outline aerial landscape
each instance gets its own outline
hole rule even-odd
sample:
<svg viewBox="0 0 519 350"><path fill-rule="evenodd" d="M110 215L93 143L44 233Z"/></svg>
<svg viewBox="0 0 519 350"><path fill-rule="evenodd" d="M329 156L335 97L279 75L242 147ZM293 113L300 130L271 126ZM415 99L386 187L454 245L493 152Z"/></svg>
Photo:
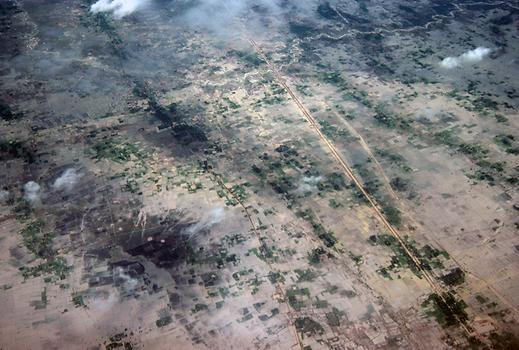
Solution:
<svg viewBox="0 0 519 350"><path fill-rule="evenodd" d="M435 0L0 0L0 349L301 349L519 349L519 1Z"/></svg>

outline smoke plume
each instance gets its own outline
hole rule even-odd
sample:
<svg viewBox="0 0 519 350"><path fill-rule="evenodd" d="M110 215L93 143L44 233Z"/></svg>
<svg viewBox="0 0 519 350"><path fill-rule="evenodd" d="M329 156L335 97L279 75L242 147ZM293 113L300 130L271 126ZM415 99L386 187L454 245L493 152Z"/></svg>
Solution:
<svg viewBox="0 0 519 350"><path fill-rule="evenodd" d="M99 0L91 6L90 10L94 13L105 12L109 12L113 13L114 17L118 19L122 18L130 14L147 5L148 0Z"/></svg>
<svg viewBox="0 0 519 350"><path fill-rule="evenodd" d="M8 191L4 190L0 190L0 204L4 204L4 203L8 202L8 201L10 197L10 193Z"/></svg>
<svg viewBox="0 0 519 350"><path fill-rule="evenodd" d="M39 184L33 181L28 181L24 186L24 199L32 205L36 205L41 203L41 191L40 193L41 188Z"/></svg>
<svg viewBox="0 0 519 350"><path fill-rule="evenodd" d="M53 184L52 187L57 190L64 189L68 191L70 191L74 188L78 181L78 180L81 176L81 175L77 173L76 169L72 168L66 170L63 174L56 179Z"/></svg>
<svg viewBox="0 0 519 350"><path fill-rule="evenodd" d="M218 207L211 210L203 217L196 223L190 226L186 230L186 234L192 236L203 230L207 230L211 228L215 225L221 222L225 216L224 210L222 207Z"/></svg>
<svg viewBox="0 0 519 350"><path fill-rule="evenodd" d="M311 192L315 190L317 185L321 182L322 178L321 176L306 176L301 179L301 180L299 185L297 189L297 192L302 193Z"/></svg>
<svg viewBox="0 0 519 350"><path fill-rule="evenodd" d="M455 57L447 57L440 62L440 67L447 69L451 69L459 67L466 64L473 64L482 61L485 57L489 55L492 50L488 48L482 47L477 47L476 49L467 51L459 56Z"/></svg>

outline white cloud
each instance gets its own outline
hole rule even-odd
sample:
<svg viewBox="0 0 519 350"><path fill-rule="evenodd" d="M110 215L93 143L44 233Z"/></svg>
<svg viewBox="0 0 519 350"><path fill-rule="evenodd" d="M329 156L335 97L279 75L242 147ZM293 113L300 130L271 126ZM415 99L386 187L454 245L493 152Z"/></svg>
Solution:
<svg viewBox="0 0 519 350"><path fill-rule="evenodd" d="M92 13L107 12L112 12L115 18L119 19L128 15L145 6L150 0L99 0L92 5L90 9Z"/></svg>
<svg viewBox="0 0 519 350"><path fill-rule="evenodd" d="M41 188L39 184L33 181L28 181L24 186L24 199L30 203L31 204L35 205L40 203L41 201L41 194L40 192Z"/></svg>
<svg viewBox="0 0 519 350"><path fill-rule="evenodd" d="M485 57L489 55L492 50L488 48L482 47L477 47L476 49L470 50L456 57L447 57L440 62L440 65L442 68L451 69L467 64L471 64L476 63L482 61Z"/></svg>
<svg viewBox="0 0 519 350"><path fill-rule="evenodd" d="M54 181L53 188L57 190L64 189L68 191L72 190L81 176L74 168L71 168L66 170L63 174Z"/></svg>

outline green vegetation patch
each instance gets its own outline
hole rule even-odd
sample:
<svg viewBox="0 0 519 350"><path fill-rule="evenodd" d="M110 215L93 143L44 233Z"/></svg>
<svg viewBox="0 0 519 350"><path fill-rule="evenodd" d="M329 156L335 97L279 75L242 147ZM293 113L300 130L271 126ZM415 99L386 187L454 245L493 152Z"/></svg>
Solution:
<svg viewBox="0 0 519 350"><path fill-rule="evenodd" d="M307 221L311 224L315 234L321 239L326 247L333 247L338 241L333 231L326 230L322 224L317 222L317 219L314 213L309 209L304 210L306 211L298 211L297 215Z"/></svg>
<svg viewBox="0 0 519 350"><path fill-rule="evenodd" d="M458 267L457 267L453 269L448 273L442 276L441 279L446 285L450 286L454 286L462 284L465 280L465 273Z"/></svg>
<svg viewBox="0 0 519 350"><path fill-rule="evenodd" d="M320 247L316 248L315 248L310 252L308 254L308 260L310 265L316 265L320 263L322 261L323 257L327 255L327 254L324 248Z"/></svg>
<svg viewBox="0 0 519 350"><path fill-rule="evenodd" d="M31 305L35 307L35 309L45 309L48 303L47 293L47 289L45 286L43 290L41 293L41 295L40 300L35 301L31 302Z"/></svg>
<svg viewBox="0 0 519 350"><path fill-rule="evenodd" d="M401 226L402 222L401 213L399 209L395 207L390 206L386 203L382 203L382 211L384 215L390 224L397 227Z"/></svg>
<svg viewBox="0 0 519 350"><path fill-rule="evenodd" d="M72 271L73 267L67 264L66 258L59 256L56 257L50 258L46 261L42 263L32 267L23 266L19 268L24 278L35 277L52 274L60 280L65 279L71 271Z"/></svg>
<svg viewBox="0 0 519 350"><path fill-rule="evenodd" d="M121 37L118 33L115 26L114 22L109 14L105 12L99 12L91 16L92 23L95 27L97 31L102 32L108 37L108 41L111 48L115 55L120 58L123 59L127 58L127 54L124 48L123 41Z"/></svg>
<svg viewBox="0 0 519 350"><path fill-rule="evenodd" d="M319 309L326 308L327 308L329 304L327 300L320 299L317 297L316 296L316 300L313 304L314 307Z"/></svg>
<svg viewBox="0 0 519 350"><path fill-rule="evenodd" d="M519 349L519 338L512 333L506 331L501 333L493 332L489 335L489 339L492 345L491 348L494 350L504 350Z"/></svg>
<svg viewBox="0 0 519 350"><path fill-rule="evenodd" d="M19 269L25 279L32 277L35 277L53 274L57 279L61 280L65 279L72 269L72 266L69 266L65 258L61 256L56 256L56 252L53 248L53 242L54 234L50 232L44 232L45 221L38 219L27 224L20 232L25 247L38 258L45 261L35 266L22 266ZM47 282L53 279L47 278Z"/></svg>
<svg viewBox="0 0 519 350"><path fill-rule="evenodd" d="M344 312L337 309L338 308L333 307L331 311L325 314L326 318L327 324L332 327L336 327L340 326L340 323L341 319L345 314Z"/></svg>
<svg viewBox="0 0 519 350"><path fill-rule="evenodd" d="M235 110L240 108L241 106L237 103L226 97L224 97L223 100L226 101L230 108Z"/></svg>
<svg viewBox="0 0 519 350"><path fill-rule="evenodd" d="M243 203L249 196L247 192L246 187L250 186L250 184L249 183L245 183L243 184L239 184L233 185L230 191L232 193L233 197L235 197L239 199L239 201Z"/></svg>
<svg viewBox="0 0 519 350"><path fill-rule="evenodd" d="M195 313L209 309L207 308L209 307L205 304L201 303L196 303L198 304L195 304L191 311L193 312L191 313Z"/></svg>
<svg viewBox="0 0 519 350"><path fill-rule="evenodd" d="M403 131L407 131L411 130L411 122L400 115L390 111L384 104L380 104L375 107L375 112L374 119L380 124L390 129L397 129Z"/></svg>
<svg viewBox="0 0 519 350"><path fill-rule="evenodd" d="M373 107L373 104L366 92L358 89L349 83L339 72L335 71L330 71L328 72L324 72L319 74L318 78L322 81L328 84L336 86L339 91L343 92L343 98L346 100L352 100L360 103L369 108Z"/></svg>
<svg viewBox="0 0 519 350"><path fill-rule="evenodd" d="M11 121L19 119L23 116L21 113L17 113L13 112L8 104L3 101L0 100L0 118L6 121Z"/></svg>
<svg viewBox="0 0 519 350"><path fill-rule="evenodd" d="M169 325L172 321L172 317L170 316L165 316L167 317L163 317L157 320L156 321L156 326L160 328Z"/></svg>
<svg viewBox="0 0 519 350"><path fill-rule="evenodd" d="M326 175L324 179L320 181L317 185L319 191L326 192L339 191L348 188L348 183L345 177L342 173L333 172Z"/></svg>
<svg viewBox="0 0 519 350"><path fill-rule="evenodd" d="M389 265L381 268L378 272L386 278L392 279L390 272L395 272L403 268L409 268L416 276L421 277L422 273L421 269L430 270L443 267L442 259L448 259L449 255L444 251L435 248L428 245L418 248L415 242L406 238L405 241L406 248L421 262L419 267L407 253L402 245L394 236L386 234L381 235L371 235L368 240L372 245L383 246L387 247L392 250L394 254Z"/></svg>
<svg viewBox="0 0 519 350"><path fill-rule="evenodd" d="M467 143L462 141L459 137L455 135L455 129L451 128L436 133L432 136L436 142L443 144L453 149L457 152L465 155L475 162L477 169L471 173L467 173L468 177L475 180L486 181L492 186L495 182L496 178L503 177L505 162L494 162L489 160L489 151L476 143ZM494 141L504 147L508 153L514 154L516 151L514 146L510 146L513 139L508 137L505 135L497 135Z"/></svg>
<svg viewBox="0 0 519 350"><path fill-rule="evenodd" d="M229 56L234 56L240 59L240 61L247 65L247 66L254 67L258 67L264 63L263 59L256 53L252 51L248 52L246 51L234 50L230 50L228 53Z"/></svg>
<svg viewBox="0 0 519 350"><path fill-rule="evenodd" d="M54 252L52 247L54 234L49 232L42 232L45 224L44 220L38 219L26 225L20 232L23 239L23 243L27 249L35 255L40 258L44 258L53 256Z"/></svg>
<svg viewBox="0 0 519 350"><path fill-rule="evenodd" d="M316 321L309 317L299 317L295 320L294 324L297 330L298 331L303 334L310 335L322 335L326 332L325 331L322 325Z"/></svg>
<svg viewBox="0 0 519 350"><path fill-rule="evenodd" d="M297 269L293 271L296 273L298 277L297 282L310 282L314 280L317 276L316 272L314 270L310 269L304 269L306 270L298 269Z"/></svg>
<svg viewBox="0 0 519 350"><path fill-rule="evenodd" d="M329 122L325 120L319 119L318 122L320 124L321 128L320 128L324 135L333 140L337 140L350 141L354 139L348 130L344 129L332 124Z"/></svg>
<svg viewBox="0 0 519 350"><path fill-rule="evenodd" d="M282 273L270 271L268 275L268 278L271 283L271 284L282 283L285 281L285 278Z"/></svg>
<svg viewBox="0 0 519 350"><path fill-rule="evenodd" d="M306 298L310 298L310 292L308 288L299 288L295 286L290 287L286 292L286 297L287 295L289 305L295 310L298 311L305 306L305 302L304 299Z"/></svg>
<svg viewBox="0 0 519 350"><path fill-rule="evenodd" d="M77 292L72 294L72 301L75 307L86 307L83 296L81 293L77 293Z"/></svg>
<svg viewBox="0 0 519 350"><path fill-rule="evenodd" d="M434 317L438 323L444 327L452 326L464 323L468 320L468 316L464 309L467 307L466 303L462 300L456 298L451 292L446 292L441 296L435 293L432 294L421 304L426 310L427 315Z"/></svg>
<svg viewBox="0 0 519 350"><path fill-rule="evenodd" d="M25 142L18 140L0 140L0 161L6 161L14 159L21 159L30 163L34 162L34 155Z"/></svg>
<svg viewBox="0 0 519 350"><path fill-rule="evenodd" d="M258 317L261 321L266 321L274 317L279 314L279 309L277 308L275 308L271 310L270 315L263 314Z"/></svg>
<svg viewBox="0 0 519 350"><path fill-rule="evenodd" d="M404 171L404 172L408 172L412 171L412 169L408 164L405 158L399 154L391 152L391 151L384 149L377 149L375 153L376 155L384 158L390 161L392 165L394 165L398 167Z"/></svg>
<svg viewBox="0 0 519 350"><path fill-rule="evenodd" d="M510 135L500 134L494 137L494 142L499 146L505 150L505 152L510 154L517 155L519 154L519 146L518 146L515 138L514 135Z"/></svg>
<svg viewBox="0 0 519 350"><path fill-rule="evenodd" d="M357 255L350 251L349 250L348 254L350 258L354 261L357 266L362 264L363 263L363 259L362 255Z"/></svg>
<svg viewBox="0 0 519 350"><path fill-rule="evenodd" d="M94 158L98 160L104 159L108 159L118 163L122 163L130 161L130 160L139 159L141 160L147 158L148 154L142 150L136 145L132 143L114 139L109 139L105 141L102 141L94 145L92 149L94 153L93 159Z"/></svg>

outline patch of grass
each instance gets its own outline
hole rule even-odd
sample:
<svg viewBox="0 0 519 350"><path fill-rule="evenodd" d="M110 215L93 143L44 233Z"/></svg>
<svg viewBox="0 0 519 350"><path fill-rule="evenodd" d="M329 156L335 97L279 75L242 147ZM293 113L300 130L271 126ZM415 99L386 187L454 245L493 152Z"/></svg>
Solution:
<svg viewBox="0 0 519 350"><path fill-rule="evenodd" d="M317 220L313 212L309 209L297 212L297 215L307 221L311 224L315 234L322 240L326 247L333 247L338 242L333 231L329 231L324 228L324 226L316 221Z"/></svg>
<svg viewBox="0 0 519 350"><path fill-rule="evenodd" d="M325 72L320 74L319 77L322 81L329 84L334 85L340 89L341 90L345 90L349 88L349 83L341 76L340 72L336 71L328 71L330 72Z"/></svg>
<svg viewBox="0 0 519 350"><path fill-rule="evenodd" d="M0 118L6 121L11 121L19 119L23 116L21 113L14 113L11 109L9 105L3 101L0 101Z"/></svg>
<svg viewBox="0 0 519 350"><path fill-rule="evenodd" d="M369 237L369 242L374 245L384 246L392 250L394 254L391 258L391 262L388 266L380 268L378 271L383 277L390 279L392 278L390 272L397 271L402 268L407 268L420 278L422 275L421 269L430 270L433 268L442 268L443 266L442 259L448 259L449 257L447 253L438 249L434 248L429 245L425 245L421 248L417 247L415 242L405 238L405 245L420 262L420 266L417 266L413 259L408 255L404 248L396 238L391 235L384 234L382 235L373 235Z"/></svg>
<svg viewBox="0 0 519 350"><path fill-rule="evenodd" d="M409 131L411 128L411 122L402 116L395 113L389 111L385 105L380 104L375 107L375 112L374 119L380 124L388 128L393 129L397 129L403 131Z"/></svg>
<svg viewBox="0 0 519 350"><path fill-rule="evenodd" d="M336 172L333 172L326 175L324 180L320 181L317 185L319 191L326 192L339 191L348 187L347 181L344 175Z"/></svg>
<svg viewBox="0 0 519 350"><path fill-rule="evenodd" d="M326 251L321 247L317 247L319 248L315 248L310 252L308 254L308 260L310 265L316 265L320 263L323 256L326 255Z"/></svg>
<svg viewBox="0 0 519 350"><path fill-rule="evenodd" d="M168 325L172 322L172 318L171 316L167 316L156 320L156 326L160 328Z"/></svg>
<svg viewBox="0 0 519 350"><path fill-rule="evenodd" d="M321 335L325 333L325 331L322 325L316 321L309 317L299 317L295 320L294 324L297 330L298 331L303 334L312 335Z"/></svg>
<svg viewBox="0 0 519 350"><path fill-rule="evenodd" d="M230 108L235 110L240 108L241 106L237 103L226 97L224 97L223 100L228 104Z"/></svg>
<svg viewBox="0 0 519 350"><path fill-rule="evenodd" d="M218 287L218 292L220 296L224 299L230 294L229 288L225 287L220 287L219 289Z"/></svg>
<svg viewBox="0 0 519 350"><path fill-rule="evenodd" d="M332 327L336 327L340 326L340 321L342 317L343 317L345 313L344 312L337 309L338 308L333 307L331 312L328 312L325 314L326 318L327 324Z"/></svg>
<svg viewBox="0 0 519 350"><path fill-rule="evenodd" d="M122 191L126 191L131 193L135 193L139 192L140 188L139 185L137 181L133 179L127 179L126 184L122 186Z"/></svg>
<svg viewBox="0 0 519 350"><path fill-rule="evenodd" d="M286 297L287 295L289 305L295 310L297 311L301 310L301 308L305 306L305 301L300 299L303 297L309 298L310 297L310 293L308 288L299 288L295 286L292 286L291 288L286 291Z"/></svg>
<svg viewBox="0 0 519 350"><path fill-rule="evenodd" d="M296 85L296 90L300 93L306 96L313 96L313 95L309 90L308 91L309 87L308 85L298 85L300 84Z"/></svg>
<svg viewBox="0 0 519 350"><path fill-rule="evenodd" d="M327 300L324 300L320 299L317 297L315 302L313 304L314 307L319 308L317 309L327 308L329 304Z"/></svg>
<svg viewBox="0 0 519 350"><path fill-rule="evenodd" d="M53 233L43 231L46 222L40 219L33 221L25 226L20 232L22 237L24 246L39 259L43 259L44 261L35 266L22 266L19 269L25 279L32 277L36 277L46 275L54 275L57 279L61 280L65 279L72 269L72 266L67 265L67 262L63 256L56 256L56 252L53 248ZM53 279L46 277L47 281L51 281Z"/></svg>
<svg viewBox="0 0 519 350"><path fill-rule="evenodd" d="M114 23L109 14L104 12L100 12L92 15L91 17L95 26L97 30L106 34L108 38L110 46L116 56L122 59L127 58L127 54L124 48L123 41L117 31Z"/></svg>
<svg viewBox="0 0 519 350"><path fill-rule="evenodd" d="M473 101L472 102L474 109L479 112L483 112L485 110L498 110L498 103L495 101L487 97L482 96L477 98Z"/></svg>
<svg viewBox="0 0 519 350"><path fill-rule="evenodd" d="M482 304L488 303L489 299L481 295L477 294L475 297L478 302Z"/></svg>
<svg viewBox="0 0 519 350"><path fill-rule="evenodd" d="M467 306L464 301L455 297L452 293L446 292L441 297L435 293L431 294L422 304L422 307L426 308L426 312L429 316L433 316L440 325L447 327L457 325L461 322L462 324L468 320L468 315L464 310Z"/></svg>
<svg viewBox="0 0 519 350"><path fill-rule="evenodd" d="M448 273L442 276L441 279L445 284L449 286L453 286L462 284L465 280L465 273L459 268L457 267L453 269Z"/></svg>
<svg viewBox="0 0 519 350"><path fill-rule="evenodd" d="M324 135L333 140L341 139L345 141L351 140L352 139L352 135L345 129L339 127L330 123L330 122L320 119L319 118L318 122L321 126L321 131L322 131Z"/></svg>
<svg viewBox="0 0 519 350"><path fill-rule="evenodd" d="M23 243L28 250L33 253L36 257L43 258L52 257L55 253L52 247L54 234L49 232L42 232L45 224L44 220L38 219L26 225L20 232L23 239Z"/></svg>
<svg viewBox="0 0 519 350"><path fill-rule="evenodd" d="M209 307L205 304L201 303L198 303L192 308L191 312L194 313L195 313L209 309L207 308Z"/></svg>
<svg viewBox="0 0 519 350"><path fill-rule="evenodd" d="M253 318L253 314L252 313L248 313L242 317L242 318L238 320L236 320L240 323L248 321L252 319Z"/></svg>
<svg viewBox="0 0 519 350"><path fill-rule="evenodd" d="M108 159L118 163L122 163L127 162L133 159L139 159L141 160L147 157L146 152L140 150L138 146L134 144L114 139L111 138L105 141L101 141L94 145L92 149L94 153L93 158L99 160L104 159Z"/></svg>
<svg viewBox="0 0 519 350"><path fill-rule="evenodd" d="M274 317L279 314L279 309L277 308L275 308L271 310L271 314L269 315L260 315L259 318L262 321L266 321Z"/></svg>
<svg viewBox="0 0 519 350"><path fill-rule="evenodd" d="M493 332L490 334L489 339L491 341L493 350L506 350L519 349L519 339L512 333L506 331L501 333Z"/></svg>
<svg viewBox="0 0 519 350"><path fill-rule="evenodd" d="M363 259L362 255L357 255L349 251L348 254L350 258L354 261L356 265L359 265L363 263Z"/></svg>
<svg viewBox="0 0 519 350"><path fill-rule="evenodd" d="M433 137L435 141L441 144L443 144L451 147L456 146L459 144L459 138L454 134L455 130L453 129L446 129L441 131L434 133Z"/></svg>
<svg viewBox="0 0 519 350"><path fill-rule="evenodd" d="M342 203L338 202L337 200L332 198L332 199L329 200L329 205L330 207L335 209L343 206Z"/></svg>
<svg viewBox="0 0 519 350"><path fill-rule="evenodd" d="M23 266L19 268L24 278L35 277L52 274L60 280L65 279L71 271L73 267L68 265L64 257L59 256L47 260L45 262L32 267Z"/></svg>
<svg viewBox="0 0 519 350"><path fill-rule="evenodd" d="M409 188L409 181L401 177L396 177L392 179L390 183L391 187L400 192L403 192L408 190Z"/></svg>
<svg viewBox="0 0 519 350"><path fill-rule="evenodd" d="M477 180L486 181L492 186L497 178L502 176L504 169L505 162L492 162L488 160L489 155L489 151L476 143L467 143L462 141L459 137L454 135L454 129L447 129L434 134L434 139L439 143L444 144L458 152L467 156L474 161L478 168L473 173L467 173L467 177ZM502 142L504 139L506 144L507 139L499 138Z"/></svg>
<svg viewBox="0 0 519 350"><path fill-rule="evenodd" d="M47 289L45 286L43 290L41 293L41 302L44 308L48 303L47 293Z"/></svg>
<svg viewBox="0 0 519 350"><path fill-rule="evenodd" d="M72 296L72 301L75 307L86 307L86 305L83 298L83 295L79 293L73 293Z"/></svg>
<svg viewBox="0 0 519 350"><path fill-rule="evenodd" d="M317 276L317 274L312 269L300 270L302 269L297 269L293 271L298 275L298 279L297 282L305 282L305 281L309 282L314 280Z"/></svg>
<svg viewBox="0 0 519 350"><path fill-rule="evenodd" d="M515 139L514 135L509 135L499 134L494 137L494 142L508 153L510 154L517 155L519 154L519 148L517 145L516 139Z"/></svg>
<svg viewBox="0 0 519 350"><path fill-rule="evenodd" d="M239 58L242 62L248 66L254 67L258 67L264 63L263 59L256 53L251 51L251 52L236 50L231 50L227 53L231 56L234 56Z"/></svg>
<svg viewBox="0 0 519 350"><path fill-rule="evenodd" d="M383 205L382 211L384 215L387 219L390 224L397 227L400 227L402 223L401 213L399 209L391 206Z"/></svg>
<svg viewBox="0 0 519 350"><path fill-rule="evenodd" d="M404 157L398 154L389 151L384 149L377 149L375 153L379 156L389 160L390 162L400 168L405 172L409 172L413 169L407 164L407 162Z"/></svg>
<svg viewBox="0 0 519 350"><path fill-rule="evenodd" d="M279 283L283 283L285 280L285 279L282 273L270 271L268 275L268 277L269 281L273 284Z"/></svg>
<svg viewBox="0 0 519 350"><path fill-rule="evenodd" d="M249 186L249 184L247 183L245 184L239 184L233 185L230 191L236 197L242 202L246 200L249 196L249 195L246 190L245 186Z"/></svg>
<svg viewBox="0 0 519 350"><path fill-rule="evenodd" d="M21 159L29 163L34 162L35 157L33 151L29 149L25 142L18 140L0 140L0 161L6 161L14 159Z"/></svg>

